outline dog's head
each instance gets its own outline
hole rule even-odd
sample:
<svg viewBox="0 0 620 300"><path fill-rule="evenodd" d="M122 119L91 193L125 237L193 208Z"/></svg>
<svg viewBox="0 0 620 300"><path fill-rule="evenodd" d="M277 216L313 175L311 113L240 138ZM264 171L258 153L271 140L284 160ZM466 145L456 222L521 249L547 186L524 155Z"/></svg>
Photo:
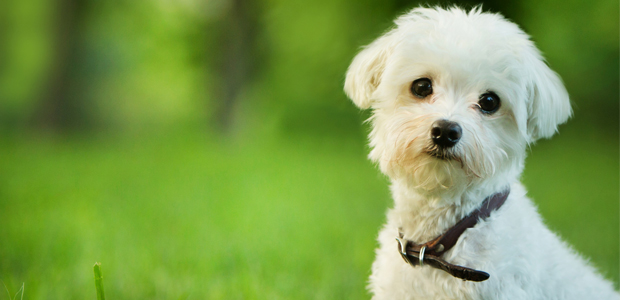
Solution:
<svg viewBox="0 0 620 300"><path fill-rule="evenodd" d="M397 19L395 27L366 47L355 57L347 72L345 91L359 108L372 108L370 143L372 150L369 157L380 164L381 171L396 180L404 180L409 185L428 192L486 182L501 177L511 180L521 173L527 145L538 139L551 137L556 131L558 125L566 121L571 113L568 95L559 77L545 63L541 55L529 38L519 27L496 14L484 13L478 8L468 12L459 9L417 8Z"/></svg>

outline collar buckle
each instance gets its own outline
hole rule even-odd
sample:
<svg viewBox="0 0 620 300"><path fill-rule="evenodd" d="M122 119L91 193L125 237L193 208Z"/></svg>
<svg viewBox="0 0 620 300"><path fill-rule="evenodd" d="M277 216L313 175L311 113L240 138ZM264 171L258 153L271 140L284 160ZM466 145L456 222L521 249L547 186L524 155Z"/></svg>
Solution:
<svg viewBox="0 0 620 300"><path fill-rule="evenodd" d="M397 243L398 241L398 246L399 252L406 263L412 266L415 266L411 260L410 260L408 255L407 252L407 246L409 242L408 240L398 237L396 239Z"/></svg>

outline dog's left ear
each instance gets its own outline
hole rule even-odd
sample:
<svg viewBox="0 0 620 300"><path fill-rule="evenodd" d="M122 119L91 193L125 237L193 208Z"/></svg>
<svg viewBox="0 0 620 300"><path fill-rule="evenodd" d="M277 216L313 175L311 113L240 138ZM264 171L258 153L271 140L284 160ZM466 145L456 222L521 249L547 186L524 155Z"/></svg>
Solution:
<svg viewBox="0 0 620 300"><path fill-rule="evenodd" d="M564 123L572 115L572 111L568 94L559 76L547 66L539 52L532 46L528 54L525 58L525 65L528 67L526 79L527 93L528 100L527 105L527 133L531 142L543 138L549 138L554 135L557 130L557 126Z"/></svg>

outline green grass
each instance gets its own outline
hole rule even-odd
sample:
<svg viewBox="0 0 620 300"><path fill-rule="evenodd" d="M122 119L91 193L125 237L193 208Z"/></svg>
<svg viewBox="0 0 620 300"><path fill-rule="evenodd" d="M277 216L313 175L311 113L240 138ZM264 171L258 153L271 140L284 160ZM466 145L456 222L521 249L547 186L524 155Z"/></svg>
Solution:
<svg viewBox="0 0 620 300"><path fill-rule="evenodd" d="M196 133L186 132L159 136L136 136L129 138L100 137L52 139L29 137L5 139L0 144L0 277L12 291L24 282L28 286L27 299L97 299L91 268L96 260L105 266L107 299L368 299L365 287L374 253L375 236L384 219L384 212L391 202L386 180L365 158L367 150L360 139L306 138L241 139L226 143ZM549 225L584 254L611 279L618 283L618 143L592 148L593 142L601 143L596 136L586 137L567 129L567 134L535 146L528 162L524 181Z"/></svg>
<svg viewBox="0 0 620 300"><path fill-rule="evenodd" d="M7 294L9 300L17 300L17 299L23 300L24 290L25 285L23 282L22 284L18 291L13 295L15 296L11 296L11 293L6 285L2 282ZM21 297L19 299L17 295L21 295Z"/></svg>
<svg viewBox="0 0 620 300"><path fill-rule="evenodd" d="M94 266L93 268L94 270L94 274L95 286L97 294L97 300L105 300L105 296L103 284L103 278L101 268L101 263L97 262Z"/></svg>
<svg viewBox="0 0 620 300"><path fill-rule="evenodd" d="M29 297L35 299L87 299L95 296L90 269L94 261L101 261L106 267L106 295L115 299L175 299L187 293L190 299L265 299L365 297L364 287L373 253L374 237L388 203L387 188L370 164L365 161L362 147L323 147L307 141L285 145L269 143L224 146L208 142L198 134L164 138L160 142L152 139L113 141L104 140L20 141L3 146L1 219L0 274L9 283L26 282L29 287Z"/></svg>

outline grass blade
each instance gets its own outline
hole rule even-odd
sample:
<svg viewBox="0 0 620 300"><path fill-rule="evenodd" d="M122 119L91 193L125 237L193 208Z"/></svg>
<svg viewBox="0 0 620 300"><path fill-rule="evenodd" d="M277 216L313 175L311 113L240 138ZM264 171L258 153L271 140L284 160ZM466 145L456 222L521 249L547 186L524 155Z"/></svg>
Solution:
<svg viewBox="0 0 620 300"><path fill-rule="evenodd" d="M13 299L15 299L13 300L17 299L17 295L21 292L21 299L23 300L24 290L25 283L22 283L22 284L21 288L17 291Z"/></svg>
<svg viewBox="0 0 620 300"><path fill-rule="evenodd" d="M3 280L2 282L9 298L11 300L11 294L8 289L8 288L4 282Z"/></svg>
<svg viewBox="0 0 620 300"><path fill-rule="evenodd" d="M105 300L104 290L103 285L103 279L101 269L101 263L97 262L94 266L94 271L95 283L97 295L97 300Z"/></svg>

